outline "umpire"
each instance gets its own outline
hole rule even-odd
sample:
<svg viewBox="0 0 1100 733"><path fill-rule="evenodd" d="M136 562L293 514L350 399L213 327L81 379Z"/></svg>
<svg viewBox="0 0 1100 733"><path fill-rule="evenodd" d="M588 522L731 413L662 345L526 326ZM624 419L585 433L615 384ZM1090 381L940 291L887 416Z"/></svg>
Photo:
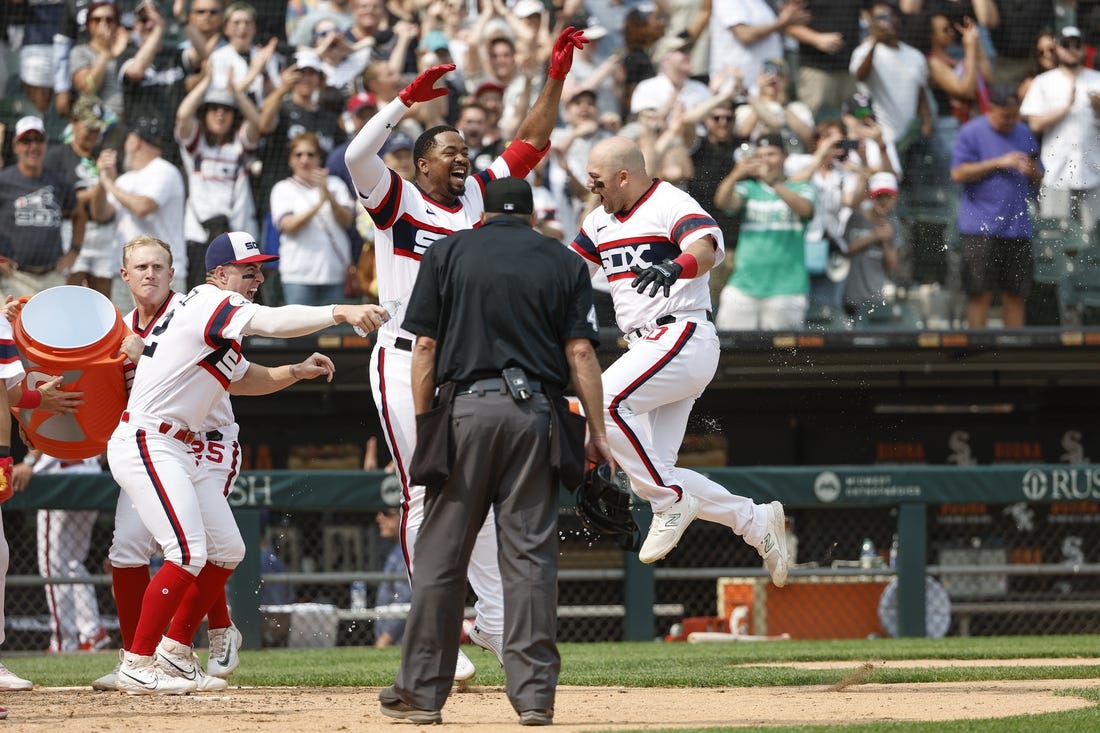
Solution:
<svg viewBox="0 0 1100 733"><path fill-rule="evenodd" d="M507 694L523 725L551 725L560 664L557 642L558 482L577 483L585 461L610 461L601 411L602 386L595 350L597 335L589 278L583 263L557 241L535 232L531 187L520 178L502 178L487 184L483 226L438 239L423 257L403 326L417 335L412 362L412 382L419 440L410 473L426 479L425 517L416 545L413 594L396 684L380 692L381 710L387 716L423 723L437 723L453 682L466 589L466 570L477 534L491 506L495 511L505 610L503 655ZM571 379L588 418L589 442L582 447L584 420L570 415L561 392Z"/></svg>

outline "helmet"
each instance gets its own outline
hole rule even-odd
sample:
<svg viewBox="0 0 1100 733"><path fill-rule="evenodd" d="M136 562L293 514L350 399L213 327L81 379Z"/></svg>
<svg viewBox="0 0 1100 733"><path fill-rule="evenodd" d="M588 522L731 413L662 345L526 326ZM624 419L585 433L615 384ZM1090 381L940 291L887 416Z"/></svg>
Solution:
<svg viewBox="0 0 1100 733"><path fill-rule="evenodd" d="M612 473L609 463L602 463L595 466L586 473L585 479L577 490L575 510L585 528L591 532L614 538L624 550L637 552L641 543L640 530L632 515L632 495L629 489L629 480L621 470Z"/></svg>

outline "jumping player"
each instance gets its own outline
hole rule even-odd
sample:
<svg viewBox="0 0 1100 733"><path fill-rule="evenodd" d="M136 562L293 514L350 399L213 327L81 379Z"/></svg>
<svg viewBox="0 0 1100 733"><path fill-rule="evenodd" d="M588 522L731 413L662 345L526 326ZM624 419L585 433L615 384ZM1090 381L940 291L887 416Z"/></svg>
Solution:
<svg viewBox="0 0 1100 733"><path fill-rule="evenodd" d="M668 183L648 177L642 152L634 141L614 136L598 143L589 154L587 187L602 203L585 218L571 247L586 260L593 275L601 266L607 275L619 328L623 331L629 350L602 374L608 439L614 458L628 475L634 492L652 504L653 520L638 557L650 564L669 554L695 516L728 526L761 554L774 584L784 586L788 572L784 509L778 501L760 506L693 471L674 466L692 406L712 378L719 361L719 341L710 315L710 299L706 274L725 255L722 233L714 220L692 197Z"/></svg>
<svg viewBox="0 0 1100 733"><path fill-rule="evenodd" d="M182 694L195 690L199 683L189 639L179 640L179 629L196 626L222 592L232 567L206 560L216 548L207 543L211 512L232 516L225 501L209 502L197 488L199 473L191 445L232 382L242 379L250 369L239 353L243 336L253 334L284 338L312 333L340 322L348 322L364 332L374 331L385 319L385 310L375 305L343 305L312 307L292 305L269 309L252 301L264 278L260 264L276 258L262 254L252 236L242 231L217 236L206 253L207 282L193 289L170 308L150 334L150 342L135 352L135 336L126 337L122 348L138 362L126 410L107 447L112 474L165 554L165 562L145 591L131 647L124 654L117 678L117 688L131 694ZM266 369L249 393L264 393L264 383L281 379L273 373L283 369L292 380L333 374L330 360L311 357L308 364ZM171 620L172 626L163 642L160 636Z"/></svg>
<svg viewBox="0 0 1100 733"><path fill-rule="evenodd" d="M457 231L475 227L484 210L484 189L488 182L498 177L526 177L549 150L549 136L557 116L563 82L571 66L573 51L588 42L581 31L568 27L554 44L546 83L508 148L485 171L472 175L467 143L453 126L436 126L420 135L414 147L415 182L409 183L387 168L377 155L387 136L413 104L444 96L448 90L433 85L455 65L429 67L367 122L348 147L345 159L357 191L376 226L375 250L381 302L389 308L390 322L380 329L371 362L372 391L403 490L401 542L410 576L414 569L414 548L424 509L424 487L409 485L408 468L415 446L415 420L411 381L411 360L414 335L399 326L424 253L432 242ZM477 617L469 639L502 660L503 595L498 564L494 517L491 511L479 533L468 569L469 582L477 596ZM455 675L457 681L469 680L477 671L460 650Z"/></svg>

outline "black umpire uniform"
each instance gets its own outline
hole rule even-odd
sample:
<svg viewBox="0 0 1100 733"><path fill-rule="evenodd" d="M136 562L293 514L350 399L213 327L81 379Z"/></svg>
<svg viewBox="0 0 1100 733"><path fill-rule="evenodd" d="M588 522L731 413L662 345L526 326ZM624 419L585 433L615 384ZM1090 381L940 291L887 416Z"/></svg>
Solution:
<svg viewBox="0 0 1100 733"><path fill-rule="evenodd" d="M491 506L495 509L505 613L503 654L507 694L524 725L550 724L561 663L557 648L558 472L553 466L551 431L555 402L573 374L577 383L600 379L593 346L598 338L588 274L581 261L559 242L531 229L532 193L523 179L505 178L491 182L485 191L486 219L482 227L458 232L434 243L423 257L402 326L418 335L413 364L413 386L418 416L418 447L432 440L423 422L429 390L439 387L432 413L452 388L449 474L439 487L428 486L423 524L417 540L412 601L396 683L380 694L383 714L420 722L436 722L452 686L466 591L466 570L477 534ZM592 373L586 376L569 355L575 344L592 353Z"/></svg>

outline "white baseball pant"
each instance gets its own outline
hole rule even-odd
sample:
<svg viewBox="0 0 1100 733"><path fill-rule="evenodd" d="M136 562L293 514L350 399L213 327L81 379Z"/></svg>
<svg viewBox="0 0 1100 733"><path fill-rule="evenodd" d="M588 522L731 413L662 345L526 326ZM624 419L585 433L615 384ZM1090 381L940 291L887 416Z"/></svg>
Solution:
<svg viewBox="0 0 1100 733"><path fill-rule="evenodd" d="M639 338L628 334L629 349L603 373L604 405L608 439L613 456L628 476L635 494L650 503L654 512L665 511L678 501L683 489L699 500L699 518L726 525L752 545L759 544L766 532L767 513L764 505L755 505L750 499L732 494L724 487L696 472L675 466L693 404L712 379L717 368L720 350L717 333L713 325L704 319L678 317L674 323L645 330Z"/></svg>
<svg viewBox="0 0 1100 733"><path fill-rule="evenodd" d="M85 565L94 525L98 516L96 511L38 510L37 518L38 563L42 577L87 578L90 574ZM47 584L45 588L51 631L50 650L63 652L79 650L81 641L92 641L102 628L95 588L92 584Z"/></svg>
<svg viewBox="0 0 1100 733"><path fill-rule="evenodd" d="M379 340L372 353L370 376L375 403L403 491L401 542L407 567L411 576L413 570L415 542L423 519L425 492L424 486L411 486L408 477L408 469L416 443L416 426L411 384L411 352L396 347L391 335L379 332ZM504 627L503 589L498 562L495 517L491 509L477 537L467 572L469 582L477 597L475 605L476 624L483 633L491 635L503 634Z"/></svg>
<svg viewBox="0 0 1100 733"><path fill-rule="evenodd" d="M190 446L197 463L194 485L200 504L203 520L206 529L208 560L229 567L235 567L244 557L246 548L226 498L239 472L242 455L238 441L239 425L235 424L218 428L222 440L206 440L206 434L199 434ZM152 534L144 525L133 502L123 493L119 497L116 508L114 534L109 554L110 563L116 567L138 567L147 565L157 549L157 543Z"/></svg>

